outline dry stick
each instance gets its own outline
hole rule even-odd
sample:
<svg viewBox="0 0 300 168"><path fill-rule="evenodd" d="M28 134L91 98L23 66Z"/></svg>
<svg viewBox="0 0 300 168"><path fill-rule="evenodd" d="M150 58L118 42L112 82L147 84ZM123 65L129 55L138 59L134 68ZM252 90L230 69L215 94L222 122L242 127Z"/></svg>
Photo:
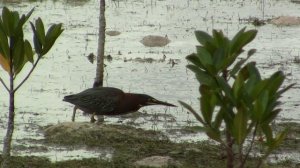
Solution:
<svg viewBox="0 0 300 168"><path fill-rule="evenodd" d="M100 0L99 3L100 8L99 13L99 23L98 36L98 40L97 59L97 64L95 81L94 82L93 87L102 87L103 85L104 66L104 59L105 41L105 30L106 26L105 11L105 0ZM95 112L91 117L91 122L95 122L94 115L95 117ZM102 115L101 118L98 116L98 121L100 120L104 121L104 117Z"/></svg>

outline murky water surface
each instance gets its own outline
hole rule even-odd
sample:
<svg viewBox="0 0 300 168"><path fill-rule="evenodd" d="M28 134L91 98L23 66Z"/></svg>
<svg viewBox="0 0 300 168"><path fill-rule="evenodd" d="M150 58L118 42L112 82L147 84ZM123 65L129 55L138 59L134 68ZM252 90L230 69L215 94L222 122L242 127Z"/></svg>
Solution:
<svg viewBox="0 0 300 168"><path fill-rule="evenodd" d="M300 48L300 27L279 27L269 24L262 27L255 27L249 24L239 22L239 20L251 17L268 18L284 15L299 16L300 5L284 0L266 0L264 5L258 0L217 1L205 0L149 0L115 1L107 0L106 16L107 20L107 30L116 30L122 33L118 36L106 36L106 54L111 54L114 60L105 63L105 86L111 86L120 88L127 92L146 93L160 99L179 105L177 101L182 100L193 105L196 109L200 106L197 101L198 93L197 89L198 85L192 73L185 68L186 63L185 56L195 51L196 40L193 34L194 30L204 30L209 32L213 29L221 29L231 38L237 31L246 26L250 29L258 29L258 37L247 47L259 50L251 59L256 61L263 75L267 76L278 70L282 70L288 75L285 85L295 82L299 83L284 95L282 109L279 120L290 120L299 122L300 114L298 109L299 103L299 87L300 65L292 61L299 56ZM99 4L98 0L86 0L76 1L62 0L54 1L50 0L34 2L8 2L1 0L0 7L7 6L11 9L26 13L35 6L35 11L31 20L41 17L48 26L53 23L62 22L65 30L53 48L40 63L31 77L17 93L16 104L16 128L14 134L14 154L21 155L45 155L54 161L82 157L110 157L110 152L105 150L101 153L85 149L68 149L49 147L45 150L37 144L32 143L31 139L43 139L43 134L38 131L40 126L59 123L71 120L73 106L61 101L65 95L79 92L92 86L95 75L96 65L89 62L86 57L91 52L97 53L97 43ZM163 130L176 129L186 125L197 125L196 119L181 108L147 107L140 111L149 114L168 114L166 115L152 115L135 120L142 128ZM139 42L145 35L167 35L171 42L166 47L158 48L145 47ZM0 143L2 143L5 131L8 106L8 95L2 86L0 92L1 111L0 116ZM197 140L207 138L202 135L181 135L171 134L170 138L174 140ZM162 59L165 53L166 61L159 61L150 62L123 61L137 58L152 58L156 60ZM76 121L89 121L88 117L78 112ZM105 122L116 123L120 118L108 117ZM20 81L31 65L28 64L17 80ZM168 60L173 58L177 63L172 67ZM0 76L7 80L7 75L1 70ZM32 39L31 34L27 33L28 38ZM35 149L28 152L28 147ZM29 25L25 28L30 32ZM131 121L126 119L122 122Z"/></svg>

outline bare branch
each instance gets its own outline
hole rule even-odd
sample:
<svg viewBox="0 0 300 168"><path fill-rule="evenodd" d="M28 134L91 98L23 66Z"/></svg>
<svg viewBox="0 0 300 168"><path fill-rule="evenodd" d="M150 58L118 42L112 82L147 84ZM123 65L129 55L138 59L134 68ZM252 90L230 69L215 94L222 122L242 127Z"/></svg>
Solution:
<svg viewBox="0 0 300 168"><path fill-rule="evenodd" d="M7 86L1 77L0 76L0 81L8 92L9 92L9 90Z"/></svg>
<svg viewBox="0 0 300 168"><path fill-rule="evenodd" d="M41 58L41 56L38 56L37 60L34 64L33 66L27 75L22 81L14 90L15 93L25 82L26 81L27 81L29 77L34 70L38 63Z"/></svg>

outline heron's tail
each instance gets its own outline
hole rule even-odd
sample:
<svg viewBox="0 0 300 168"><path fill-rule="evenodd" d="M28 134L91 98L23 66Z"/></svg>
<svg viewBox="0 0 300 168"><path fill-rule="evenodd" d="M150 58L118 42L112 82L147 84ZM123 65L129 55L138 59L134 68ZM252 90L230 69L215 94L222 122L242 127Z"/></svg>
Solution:
<svg viewBox="0 0 300 168"><path fill-rule="evenodd" d="M73 101L75 97L73 96L75 95L67 95L69 96L65 96L63 100L64 101L68 102L72 102L72 99Z"/></svg>

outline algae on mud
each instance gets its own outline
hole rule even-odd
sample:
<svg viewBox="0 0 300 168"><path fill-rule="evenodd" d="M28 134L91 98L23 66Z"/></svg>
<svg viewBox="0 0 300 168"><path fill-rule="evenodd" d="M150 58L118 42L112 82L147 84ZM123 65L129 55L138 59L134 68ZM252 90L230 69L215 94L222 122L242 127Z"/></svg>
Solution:
<svg viewBox="0 0 300 168"><path fill-rule="evenodd" d="M164 134L158 131L153 131L145 130L124 125L112 125L104 124L100 125L83 122L75 122L77 123L67 122L42 128L45 133L45 140L43 140L44 146L53 145L57 145L67 147L81 147L86 146L97 149L100 151L104 147L111 148L113 154L110 159L104 159L99 157L93 158L83 159L52 162L47 158L44 157L28 156L23 157L19 156L12 156L13 161L11 167L18 168L37 168L41 167L48 168L75 168L79 167L92 168L112 168L121 167L128 168L133 167L135 162L149 156L168 156L174 159L179 164L169 165L169 167L190 168L204 168L208 167L223 168L226 161L222 152L222 148L208 141L197 142L193 143L184 142L180 143L171 142ZM288 160L274 164L267 163L263 166L266 168L281 168L296 167L298 165ZM251 158L247 166L249 167L253 167L257 161L255 158ZM299 132L299 129L295 131L292 132ZM299 126L293 128L298 128L299 128Z"/></svg>
<svg viewBox="0 0 300 168"><path fill-rule="evenodd" d="M80 145L79 146L85 145L91 147L100 149L104 147L112 148L113 152L112 158L108 161L113 165L118 165L123 167L125 165L132 166L135 162L144 158L145 157L161 155L164 156L169 156L179 162L180 167L198 167L201 165L208 165L202 163L220 157L217 154L220 147L207 143L209 142L189 143L175 143L170 141L165 135L158 131L146 130L135 128L130 126L118 125L106 125L104 124L100 125L88 123L63 123L45 128L46 143L53 144L53 143L68 146ZM214 165L223 164L224 160L218 158L218 161L214 161L212 166Z"/></svg>
<svg viewBox="0 0 300 168"><path fill-rule="evenodd" d="M111 159L91 158L91 161L103 164L107 167L132 167L135 162L149 156L168 156L174 159L179 164L169 165L172 167L220 167L224 167L226 160L221 152L222 148L218 145L216 145L209 141L205 141L189 143L188 142L176 143L169 140L163 133L159 131L145 130L125 125L94 124L85 122L79 123L66 122L44 128L45 134L45 144L58 144L64 146L87 146L91 148L95 148L100 150L104 148L111 148L113 154ZM56 164L66 165L75 163L88 162L89 159L80 160L57 162ZM254 165L258 161L254 158L251 158L249 162L248 166ZM283 167L279 164L266 164L265 167ZM291 162L289 166L295 164Z"/></svg>

